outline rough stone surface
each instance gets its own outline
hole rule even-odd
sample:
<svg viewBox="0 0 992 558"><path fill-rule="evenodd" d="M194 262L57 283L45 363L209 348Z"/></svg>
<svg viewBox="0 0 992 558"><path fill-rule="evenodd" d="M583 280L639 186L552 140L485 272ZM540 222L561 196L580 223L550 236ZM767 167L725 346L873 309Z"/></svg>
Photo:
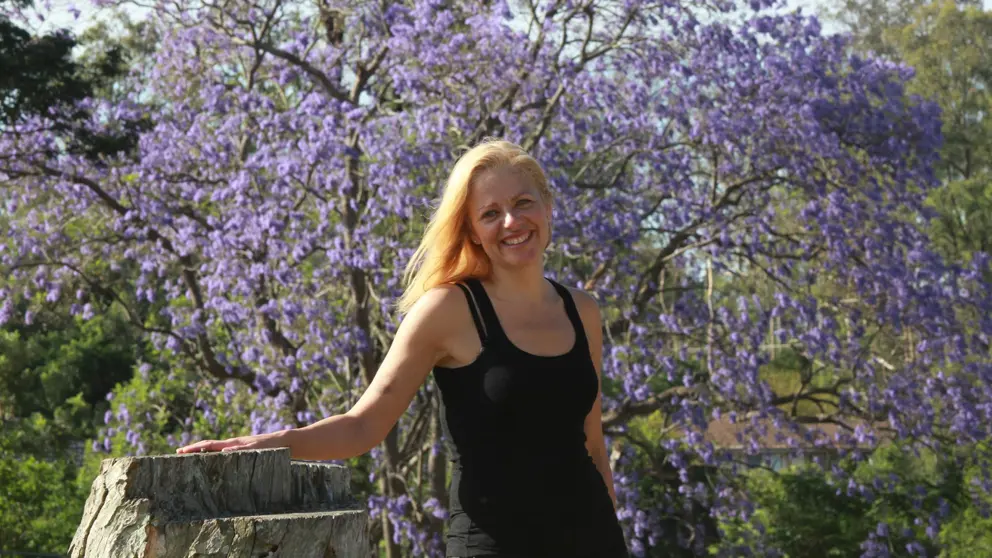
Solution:
<svg viewBox="0 0 992 558"><path fill-rule="evenodd" d="M69 548L70 558L178 558L207 557L364 558L369 555L366 511L352 500L349 490L350 475L347 468L324 464L290 461L288 449L109 459L102 463L101 472L93 482L80 525Z"/></svg>

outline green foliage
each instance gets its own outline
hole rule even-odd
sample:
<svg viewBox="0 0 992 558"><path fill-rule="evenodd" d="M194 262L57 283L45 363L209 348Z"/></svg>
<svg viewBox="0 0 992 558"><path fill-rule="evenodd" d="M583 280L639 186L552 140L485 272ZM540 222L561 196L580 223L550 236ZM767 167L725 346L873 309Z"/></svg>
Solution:
<svg viewBox="0 0 992 558"><path fill-rule="evenodd" d="M849 498L828 482L822 472L809 466L778 474L764 470L750 471L745 485L748 492L753 496L759 507L752 523L728 522L721 526L726 534L721 546L735 544L754 532L763 530L769 532L771 543L788 557L800 558L834 558L859 556L859 546L874 526L868 519L869 510L864 501L858 498Z"/></svg>
<svg viewBox="0 0 992 558"><path fill-rule="evenodd" d="M992 123L982 116L987 114L992 98L988 88L992 81L992 67L989 63L992 51L992 13L977 7L962 7L952 0L929 3L916 11L913 21L905 27L891 31L894 43L899 49L901 59L915 69L916 74L910 85L910 91L938 102L941 107L945 145L942 151L941 170L947 180L972 178L977 172L988 171L992 162Z"/></svg>
<svg viewBox="0 0 992 558"><path fill-rule="evenodd" d="M909 85L909 91L937 102L942 112L944 144L937 170L945 185L932 194L929 201L937 214L931 225L930 236L945 255L956 261L968 261L974 251L992 251L992 121L988 117L992 108L992 64L992 12L986 11L979 0L846 0L827 13L853 35L860 50L879 52L914 67L916 75Z"/></svg>
<svg viewBox="0 0 992 558"><path fill-rule="evenodd" d="M131 378L135 362L145 355L145 343L118 313L111 312L87 321L68 317L68 302L58 302L26 323L20 319L0 329L0 484L0 549L64 553L78 522L93 475L80 473L77 461L81 446L88 446L108 407L104 395ZM53 114L56 128L73 131L73 139L65 148L94 158L131 149L139 132L150 125L144 116L126 123L114 134L93 134L78 124L90 115L75 106L78 101L92 95L109 96L118 77L127 71L137 34L115 39L103 26L86 33L81 41L63 29L38 35L0 14L0 126L35 115ZM30 0L0 0L0 5L31 6ZM73 56L82 47L82 57ZM24 317L24 308L15 314Z"/></svg>
<svg viewBox="0 0 992 558"><path fill-rule="evenodd" d="M72 55L82 44L67 30L61 29L42 35L33 35L6 16L0 13L0 125L13 123L31 115L53 115L56 129L72 130L75 137L67 149L95 159L102 155L131 150L136 144L139 132L150 129L150 122L143 116L127 122L115 133L94 134L78 124L89 116L89 112L76 106L79 101L97 94L105 94L113 89L112 84L128 70L128 48L135 42L99 41L100 26L86 37L92 45L80 61ZM23 7L33 5L29 0L0 0L0 5L12 3Z"/></svg>
<svg viewBox="0 0 992 558"><path fill-rule="evenodd" d="M970 506L944 525L940 535L940 540L944 548L940 555L941 558L972 558L982 556L992 556L992 519L987 514L983 514L977 507Z"/></svg>
<svg viewBox="0 0 992 558"><path fill-rule="evenodd" d="M912 23L891 33L902 59L915 68L916 76L911 83L911 91L936 101L941 105L945 144L939 169L946 185L931 196L931 203L939 215L932 228L932 236L945 253L954 259L967 261L974 251L990 252L992 247L992 122L988 117L992 108L992 64L992 13L975 6L962 8L952 1L932 3L918 10Z"/></svg>
<svg viewBox="0 0 992 558"><path fill-rule="evenodd" d="M908 556L906 549L908 542L915 541L931 556L964 557L992 555L979 549L992 549L992 520L985 518L967 493L968 482L953 456L939 456L895 446L886 446L875 451L868 460L857 463L846 459L841 465L853 470L855 479L869 491L870 497L866 498L847 492L858 489L832 483L832 476L813 466L797 466L779 472L757 469L746 472L742 487L752 495L757 508L753 521L727 520L721 526L726 538L710 550L714 552L726 549L759 531L766 531L771 544L790 558L835 558L861 556L863 542L872 534L878 534L878 524L884 524L888 533L880 538L891 548L894 556ZM932 539L926 529L930 515L951 514L937 540Z"/></svg>
<svg viewBox="0 0 992 558"><path fill-rule="evenodd" d="M0 15L0 117L7 122L15 121L25 114L44 114L49 108L64 109L70 107L73 102L84 98L90 94L90 85L78 76L76 65L71 59L71 52L76 42L69 34L61 31L36 38L4 16Z"/></svg>
<svg viewBox="0 0 992 558"><path fill-rule="evenodd" d="M992 556L992 503L992 497L980 490L974 490L987 480L980 468L972 467L965 471L962 483L965 488L965 493L961 495L961 510L949 520L945 522L940 533L940 542L942 546L941 558L969 558L979 556ZM989 448L987 443L978 445L977 450L987 452Z"/></svg>
<svg viewBox="0 0 992 558"><path fill-rule="evenodd" d="M171 373L162 369L146 369L127 382L120 384L111 392L108 428L102 432L103 436L86 448L80 480L83 485L88 485L99 472L100 464L103 459L128 455L167 454L175 451L175 440L179 439L183 431L188 431L194 422L184 423L182 418L193 414L196 391L190 384L193 376L179 372ZM136 418L132 429L132 417L143 416L139 422ZM121 406L129 410L126 415L120 413ZM211 437L220 433L211 431ZM98 446L96 452L92 446Z"/></svg>
<svg viewBox="0 0 992 558"><path fill-rule="evenodd" d="M133 364L141 355L142 343L118 316L112 313L87 321L44 313L29 325L21 323L0 330L0 415L7 419L28 417L36 413L54 421L47 444L64 445L67 440L79 440L93 435L96 422L106 408L104 397L115 385L131 377Z"/></svg>
<svg viewBox="0 0 992 558"><path fill-rule="evenodd" d="M992 186L992 175L984 174L976 178L954 181L935 191L930 200L939 215L932 225L932 237L945 254L951 254L966 262L974 251L992 253Z"/></svg>
<svg viewBox="0 0 992 558"><path fill-rule="evenodd" d="M934 0L843 0L821 3L823 14L840 25L843 31L852 35L856 48L862 51L871 52L894 59L900 59L901 55L900 49L893 39L891 31L901 29L913 22L916 11L925 6L933 4ZM957 0L956 4L962 6L981 6L981 0Z"/></svg>
<svg viewBox="0 0 992 558"><path fill-rule="evenodd" d="M19 450L32 444L24 439L25 431L14 432L0 431L0 520L0 548L34 552L65 553L81 516L87 492L76 484L77 465L63 455L46 460L30 455L24 456Z"/></svg>
<svg viewBox="0 0 992 558"><path fill-rule="evenodd" d="M143 354L143 345L119 316L111 312L88 321L62 317L66 313L42 312L29 324L18 321L0 329L0 485L0 549L64 554L79 522L92 477L80 478L79 460L102 419L108 404L104 396L117 385L130 379L135 360Z"/></svg>

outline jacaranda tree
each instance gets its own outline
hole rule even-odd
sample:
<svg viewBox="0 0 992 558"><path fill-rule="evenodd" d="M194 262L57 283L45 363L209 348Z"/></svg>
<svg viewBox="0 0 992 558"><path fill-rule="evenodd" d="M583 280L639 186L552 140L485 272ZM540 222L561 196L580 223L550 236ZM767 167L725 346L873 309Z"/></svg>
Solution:
<svg viewBox="0 0 992 558"><path fill-rule="evenodd" d="M545 165L557 196L549 267L559 280L591 290L601 301L606 329L604 419L614 451L621 516L636 555L664 546L702 555L717 537L713 526L729 519L756 527L719 552L772 554L732 468L715 467L730 457L703 433L714 418L741 423L745 448L756 452L770 427L797 450L829 443L857 458L880 444L956 453L971 470L985 471L981 445L992 423L988 259L977 253L966 268L940 260L921 232L930 216L923 202L937 182L933 170L941 135L936 105L905 93L910 68L854 56L841 37L824 37L815 18L771 11L773 0L404 1L175 0L143 2L158 48L117 85L124 98L83 100L90 133L110 133L133 121L150 122L134 150L92 159L67 149L68 140L43 117L26 117L0 131L4 239L0 263L12 286L0 293L0 320L29 320L33 308L70 297L82 318L121 308L159 351L129 385L116 389L104 439L94 442L94 451L161 452L193 438L282 429L346 410L373 376L399 319L391 307L400 291L402 271L447 172L462 150L489 135L518 141ZM388 556L440 554L446 471L433 386L429 381L383 445L352 465L369 475L369 505ZM915 531L891 533L882 524L862 546L865 556L887 556L895 542L918 554L940 514L921 505ZM794 390L772 390L764 368L784 351L799 365ZM851 498L871 499L882 484L848 474L838 465L829 477ZM799 425L811 422L841 425L830 441ZM988 490L988 476L977 475L976 491Z"/></svg>

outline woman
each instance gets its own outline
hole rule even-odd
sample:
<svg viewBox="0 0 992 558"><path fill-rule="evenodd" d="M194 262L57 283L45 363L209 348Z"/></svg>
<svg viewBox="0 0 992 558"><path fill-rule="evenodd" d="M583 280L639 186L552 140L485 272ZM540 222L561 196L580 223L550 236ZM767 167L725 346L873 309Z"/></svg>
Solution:
<svg viewBox="0 0 992 558"><path fill-rule="evenodd" d="M628 555L616 516L613 482L602 432L600 380L602 337L598 304L587 294L544 279L544 251L550 242L552 209L547 179L536 161L514 143L489 140L470 150L455 164L438 207L407 270L407 288L398 305L405 317L372 383L350 411L298 429L219 441L203 441L178 449L179 453L287 447L295 459L346 459L366 452L384 440L432 369L441 394L444 431L454 465L450 493L446 556L561 557L617 558Z"/></svg>

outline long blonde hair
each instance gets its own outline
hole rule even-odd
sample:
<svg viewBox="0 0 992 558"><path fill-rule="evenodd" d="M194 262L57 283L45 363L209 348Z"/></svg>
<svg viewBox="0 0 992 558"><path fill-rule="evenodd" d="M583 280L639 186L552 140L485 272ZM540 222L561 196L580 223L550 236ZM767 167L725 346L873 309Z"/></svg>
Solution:
<svg viewBox="0 0 992 558"><path fill-rule="evenodd" d="M491 274L491 266L488 257L480 246L475 245L470 239L468 214L466 207L470 189L480 175L491 169L508 166L530 178L546 204L551 204L551 194L546 176L537 161L518 145L503 140L486 139L465 153L455 164L449 176L438 205L427 226L420 244L407 265L404 278L407 287L397 303L398 312L405 314L425 292L439 285L458 282L471 277L485 279Z"/></svg>

